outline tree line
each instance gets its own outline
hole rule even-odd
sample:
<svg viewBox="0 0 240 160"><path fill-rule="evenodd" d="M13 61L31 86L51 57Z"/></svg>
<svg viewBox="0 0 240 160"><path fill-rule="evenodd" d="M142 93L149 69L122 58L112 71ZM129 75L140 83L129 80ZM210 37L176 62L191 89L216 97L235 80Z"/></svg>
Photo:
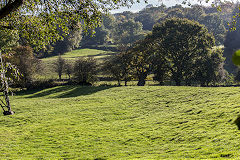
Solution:
<svg viewBox="0 0 240 160"><path fill-rule="evenodd" d="M197 22L186 19L174 18L170 18L165 20L160 24L154 26L152 32L146 36L143 40L138 41L124 51L113 57L106 63L106 69L117 81L124 80L125 84L132 79L138 79L138 86L143 86L148 75L154 74L154 80L159 81L161 85L166 81L174 81L176 85L182 85L183 81L187 85L199 84L202 86L207 86L211 83L223 81L227 74L223 67L224 58L222 49L215 47L215 39L213 35L209 33L206 27Z"/></svg>
<svg viewBox="0 0 240 160"><path fill-rule="evenodd" d="M221 5L221 13L216 7L209 7L198 5L193 5L190 7L183 7L180 5L176 5L171 7L167 7L163 5L156 7L149 5L145 8L137 13L133 13L129 11L113 14L102 14L101 26L98 26L95 30L93 35L86 32L82 32L81 26L77 25L73 25L71 29L69 34L65 36L63 40L57 41L57 43L49 44L47 52L43 52L41 56L45 56L62 54L76 48L82 47L83 48L93 46L115 44L119 45L124 44L130 44L142 39L152 30L154 25L163 21L168 18L185 18L197 21L201 24L205 25L210 33L215 37L216 45L220 45L224 44L226 34L229 27L228 23L232 20L232 13L234 9L237 5L229 2Z"/></svg>
<svg viewBox="0 0 240 160"><path fill-rule="evenodd" d="M89 58L81 58L71 65L59 56L55 63L55 70L58 74L60 79L63 72L70 75L71 72L74 76L73 80L79 84L90 84L96 80L97 71L101 71L112 78L113 80L117 80L119 85L124 81L126 86L129 81L134 80L138 81L137 86L144 86L147 78L149 75L153 75L153 80L157 81L162 85L169 81L173 81L175 85L198 85L205 86L214 85L219 82L223 83L228 77L228 73L223 67L225 58L223 56L223 49L215 46L215 39L213 35L208 32L207 28L196 21L179 18L168 18L161 23L154 26L152 31L144 39L140 40L133 44L129 45L121 45L121 52L112 56L105 61L103 66L97 69L96 60Z"/></svg>

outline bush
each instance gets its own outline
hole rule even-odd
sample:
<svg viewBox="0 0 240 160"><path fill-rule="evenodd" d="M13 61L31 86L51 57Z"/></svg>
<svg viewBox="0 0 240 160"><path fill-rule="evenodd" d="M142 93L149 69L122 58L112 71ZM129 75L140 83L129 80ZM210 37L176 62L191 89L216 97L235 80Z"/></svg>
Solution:
<svg viewBox="0 0 240 160"><path fill-rule="evenodd" d="M79 59L75 61L74 68L74 78L77 83L80 84L85 85L83 84L88 84L88 85L98 80L97 79L96 75L97 73L97 67L96 60L92 58L79 58Z"/></svg>
<svg viewBox="0 0 240 160"><path fill-rule="evenodd" d="M58 57L58 58L54 63L54 67L55 73L56 71L59 77L59 80L61 80L61 77L64 71L65 65L65 61L61 56L60 54Z"/></svg>
<svg viewBox="0 0 240 160"><path fill-rule="evenodd" d="M41 66L41 64L39 60L34 57L32 48L28 46L19 46L15 48L14 48L13 52L9 58L8 56L6 60L10 62L12 64L16 66L20 73L21 74L19 78L20 78L20 80L15 82L15 85L22 87L26 87L26 85L32 81L32 78L33 74L37 72Z"/></svg>
<svg viewBox="0 0 240 160"><path fill-rule="evenodd" d="M69 81L71 78L71 76L73 72L73 66L71 62L70 61L66 61L65 63L64 72L68 75Z"/></svg>
<svg viewBox="0 0 240 160"><path fill-rule="evenodd" d="M42 89L49 88L57 86L57 85L52 79L50 80L42 80L32 81L32 82L27 84L26 87L28 90L35 89Z"/></svg>

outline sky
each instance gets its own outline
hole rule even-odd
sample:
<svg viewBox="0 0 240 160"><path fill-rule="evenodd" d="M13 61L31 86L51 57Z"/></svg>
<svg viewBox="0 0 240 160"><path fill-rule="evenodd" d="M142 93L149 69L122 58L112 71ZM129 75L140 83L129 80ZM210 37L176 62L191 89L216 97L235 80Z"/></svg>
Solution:
<svg viewBox="0 0 240 160"><path fill-rule="evenodd" d="M125 11L137 12L141 10L147 6L145 5L152 4L154 5L152 6L159 6L163 3L164 4L168 7L173 6L177 4L181 4L182 1L180 0L162 0L162 2L161 2L158 0L148 0L148 4L147 4L142 0L141 1L141 3L138 3L134 4L131 8L123 7L119 8L121 9L111 11L111 13L117 13ZM200 4L200 3L196 1L198 0L191 0L191 4L196 4L196 3ZM201 3L204 5L211 5L211 2L207 2L209 3Z"/></svg>

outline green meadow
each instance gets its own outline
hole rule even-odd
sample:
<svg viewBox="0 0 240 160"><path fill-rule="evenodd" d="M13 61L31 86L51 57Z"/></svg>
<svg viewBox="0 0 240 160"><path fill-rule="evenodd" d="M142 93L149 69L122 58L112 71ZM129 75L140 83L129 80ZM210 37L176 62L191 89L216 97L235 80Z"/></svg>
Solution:
<svg viewBox="0 0 240 160"><path fill-rule="evenodd" d="M86 48L84 49L77 49L70 52L64 53L62 56L62 58L69 60L73 60L80 57L93 57L97 59L105 58L106 56L110 55L115 52L109 51L107 51L95 49L90 49ZM41 59L45 62L53 60L55 60L59 57L57 56L54 56L50 57Z"/></svg>
<svg viewBox="0 0 240 160"><path fill-rule="evenodd" d="M240 89L237 87L222 87L210 88L190 87L150 86L138 87L134 86L124 87L102 86L83 87L79 86L60 86L52 88L41 90L17 92L15 96L11 97L12 106L16 115L6 116L0 115L0 159L116 159L238 159L240 156L240 132L234 122L237 117L240 113Z"/></svg>
<svg viewBox="0 0 240 160"><path fill-rule="evenodd" d="M81 57L91 57L95 59L96 59L98 65L101 65L107 57L114 54L114 52L95 49L90 49L86 48L84 49L77 49L70 52L64 53L62 56L65 60L71 63L72 63L76 62L74 61ZM57 79L58 77L57 73L55 73L54 68L54 63L57 60L58 56L53 56L51 57L43 58L41 59L42 69L34 76L36 80L37 79ZM65 75L65 73L63 78L68 78L67 75Z"/></svg>

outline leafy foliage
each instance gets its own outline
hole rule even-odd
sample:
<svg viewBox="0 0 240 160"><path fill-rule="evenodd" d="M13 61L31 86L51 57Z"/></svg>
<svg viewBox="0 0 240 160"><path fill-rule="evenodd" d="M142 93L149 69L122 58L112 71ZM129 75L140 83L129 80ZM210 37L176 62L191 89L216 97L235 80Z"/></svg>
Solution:
<svg viewBox="0 0 240 160"><path fill-rule="evenodd" d="M10 57L7 58L7 61L16 66L19 71L21 75L19 78L20 78L20 80L15 82L15 84L19 85L22 87L28 87L28 85L30 85L33 78L33 75L41 68L41 64L39 60L34 57L32 48L28 46L19 46L14 48L12 53Z"/></svg>
<svg viewBox="0 0 240 160"><path fill-rule="evenodd" d="M56 71L59 77L59 81L60 80L62 79L62 75L64 71L65 65L65 61L61 56L60 54L57 59L54 63L54 65L55 73Z"/></svg>
<svg viewBox="0 0 240 160"><path fill-rule="evenodd" d="M152 35L149 37L156 42L159 58L164 58L165 61L167 61L169 70L170 70L172 79L176 82L177 86L181 84L181 80L185 79L184 75L189 74L193 72L194 64L197 60L201 60L207 54L209 49L214 46L214 37L208 33L208 30L197 22L185 19L171 18L173 19L168 19L153 28Z"/></svg>
<svg viewBox="0 0 240 160"><path fill-rule="evenodd" d="M50 1L28 0L20 0L10 1L12 0L3 1L1 0L0 13L0 26L4 28L9 28L14 29L19 31L19 33L24 40L26 44L34 45L37 50L51 43L63 38L59 31L59 27L62 32L65 35L69 33L69 28L73 27L69 22L74 23L81 22L83 30L93 29L98 26L101 22L100 18L102 11L106 13L110 10L116 8L120 6L128 6L134 3L134 1L122 0L108 0L104 1L100 0L96 0L76 1L77 0L69 1L62 0L54 1Z"/></svg>
<svg viewBox="0 0 240 160"><path fill-rule="evenodd" d="M114 30L114 38L116 43L121 44L130 44L136 42L136 41L144 38L144 32L142 30L142 24L140 22L136 22L132 19L121 22L119 22Z"/></svg>
<svg viewBox="0 0 240 160"><path fill-rule="evenodd" d="M83 84L81 85L90 84L96 81L97 80L96 75L97 68L96 61L96 60L92 58L79 58L75 61L74 68L74 77L78 84Z"/></svg>
<svg viewBox="0 0 240 160"><path fill-rule="evenodd" d="M113 78L114 79L118 81L118 85L120 85L120 81L123 80L125 81L125 87L127 84L127 82L131 80L132 76L131 74L132 72L131 65L130 67L131 61L131 55L123 51L122 52L116 55L111 56L104 64L103 69L104 72L111 75Z"/></svg>
<svg viewBox="0 0 240 160"><path fill-rule="evenodd" d="M131 55L130 60L131 60L130 65L133 71L133 73L132 74L137 78L138 82L137 86L144 86L147 77L151 72L153 68L153 57L154 53L153 44L151 43L151 39L146 38L143 40L141 40L136 43L129 49L128 49L127 53Z"/></svg>

